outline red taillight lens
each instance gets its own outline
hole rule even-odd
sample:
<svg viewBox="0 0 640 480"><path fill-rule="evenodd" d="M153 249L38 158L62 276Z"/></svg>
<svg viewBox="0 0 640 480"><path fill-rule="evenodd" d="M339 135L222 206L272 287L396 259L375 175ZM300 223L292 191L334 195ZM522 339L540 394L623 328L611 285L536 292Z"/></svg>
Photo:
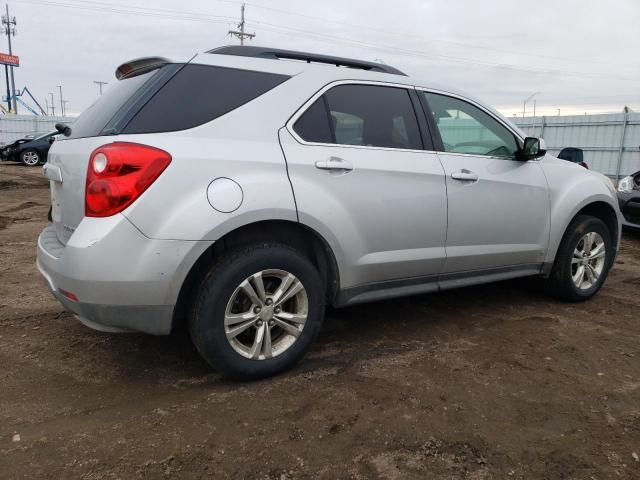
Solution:
<svg viewBox="0 0 640 480"><path fill-rule="evenodd" d="M85 196L85 215L89 217L105 217L113 215L122 211L134 202L159 176L171 162L171 154L156 148L139 144L123 142L116 142L99 147L91 153L87 172Z"/></svg>

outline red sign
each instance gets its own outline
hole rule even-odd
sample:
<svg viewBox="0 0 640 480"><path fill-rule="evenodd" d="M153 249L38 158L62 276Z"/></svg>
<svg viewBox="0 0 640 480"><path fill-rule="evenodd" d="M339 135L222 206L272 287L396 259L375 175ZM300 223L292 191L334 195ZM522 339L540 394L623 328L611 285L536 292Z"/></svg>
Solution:
<svg viewBox="0 0 640 480"><path fill-rule="evenodd" d="M18 67L19 65L19 57L14 55L4 54L6 53L0 53L0 64L2 64L14 66Z"/></svg>

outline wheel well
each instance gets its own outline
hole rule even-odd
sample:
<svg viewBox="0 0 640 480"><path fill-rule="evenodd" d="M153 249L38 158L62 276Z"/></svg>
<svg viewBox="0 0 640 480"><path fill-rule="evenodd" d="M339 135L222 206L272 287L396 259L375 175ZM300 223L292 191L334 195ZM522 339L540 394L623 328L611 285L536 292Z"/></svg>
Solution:
<svg viewBox="0 0 640 480"><path fill-rule="evenodd" d="M618 237L620 233L618 227L618 218L616 213L612 206L604 202L594 202L582 208L576 215L590 215L603 221L608 228L612 236L614 247L617 246L618 241Z"/></svg>
<svg viewBox="0 0 640 480"><path fill-rule="evenodd" d="M291 246L305 255L316 267L326 288L326 300L328 304L333 304L338 291L339 281L337 265L333 252L325 240L315 231L299 223L281 220L258 222L241 227L228 233L212 244L198 259L190 270L180 290L174 312L173 325L174 330L185 324L192 297L196 289L198 280L205 274L208 268L217 258L230 250L243 245L267 242L275 242Z"/></svg>

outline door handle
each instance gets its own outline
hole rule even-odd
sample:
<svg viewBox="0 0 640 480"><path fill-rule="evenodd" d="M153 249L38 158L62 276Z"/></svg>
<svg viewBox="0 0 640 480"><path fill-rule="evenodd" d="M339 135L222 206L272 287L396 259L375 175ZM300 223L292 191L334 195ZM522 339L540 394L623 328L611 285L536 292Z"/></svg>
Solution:
<svg viewBox="0 0 640 480"><path fill-rule="evenodd" d="M328 160L315 162L315 167L319 169L343 172L347 172L353 170L353 166L348 162L341 158L332 156Z"/></svg>
<svg viewBox="0 0 640 480"><path fill-rule="evenodd" d="M477 182L479 178L477 174L468 170L464 169L463 169L459 172L455 172L451 174L451 178L457 180L468 182Z"/></svg>

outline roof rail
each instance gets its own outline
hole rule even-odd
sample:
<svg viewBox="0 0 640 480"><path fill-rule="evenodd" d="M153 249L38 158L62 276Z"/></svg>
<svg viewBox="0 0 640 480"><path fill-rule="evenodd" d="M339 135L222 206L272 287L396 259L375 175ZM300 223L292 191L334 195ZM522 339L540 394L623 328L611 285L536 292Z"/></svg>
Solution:
<svg viewBox="0 0 640 480"><path fill-rule="evenodd" d="M406 74L395 68L384 64L318 54L281 49L277 49L254 46L236 46L219 47L208 51L206 53L240 56L270 59L287 59L318 63L328 64L377 72L394 74L406 76Z"/></svg>

